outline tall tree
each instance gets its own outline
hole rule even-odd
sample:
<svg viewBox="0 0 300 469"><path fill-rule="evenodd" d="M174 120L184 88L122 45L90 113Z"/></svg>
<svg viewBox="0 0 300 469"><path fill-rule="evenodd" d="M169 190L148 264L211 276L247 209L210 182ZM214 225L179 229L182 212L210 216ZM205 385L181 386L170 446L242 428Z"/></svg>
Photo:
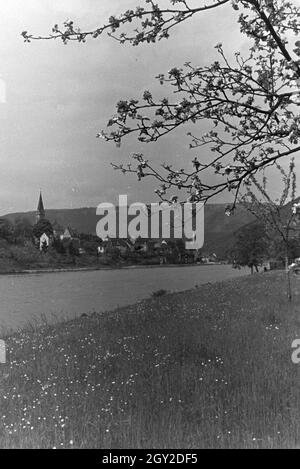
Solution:
<svg viewBox="0 0 300 469"><path fill-rule="evenodd" d="M252 187L247 187L246 193L240 199L245 208L256 217L257 220L265 226L266 233L277 255L283 251L287 276L287 296L290 301L292 297L289 264L289 256L291 251L295 249L295 238L298 234L296 227L296 216L292 207L296 202L296 176L294 160L292 159L290 163L288 172L282 166L275 162L277 169L280 173L282 180L282 190L279 197L273 200L267 187L267 178L264 176L261 184L253 175L251 177Z"/></svg>
<svg viewBox="0 0 300 469"><path fill-rule="evenodd" d="M115 115L109 120L108 125L114 127L111 132L101 132L97 135L119 145L124 137L134 133L140 142L154 142L187 124L193 124L193 130L188 133L191 139L190 146L195 152L192 157L193 169L189 171L187 163L180 168L174 168L165 162L160 168L154 167L144 154L138 153L133 154L133 164L112 165L124 173L135 173L139 180L149 175L158 180L160 185L156 192L163 200L168 200L170 191L184 189L192 200L205 200L225 190L233 192L233 203L228 212L234 207L241 185L250 183L252 175L280 159L299 152L300 118L297 103L299 92L300 68L300 41L296 40L300 30L299 20L300 10L295 1L281 0L211 0L206 3L193 0L162 0L155 4L153 0L145 0L145 7L138 6L118 16L111 16L108 22L89 31L85 31L75 26L73 21L66 21L61 28L56 24L48 36L39 36L23 31L22 35L25 41L60 38L65 44L71 41L85 42L89 38L97 38L105 32L122 44L129 43L135 46L169 38L174 28L189 19L210 10L215 10L216 15L221 14L223 8L232 8L240 27L240 32L249 40L249 52L245 56L238 50L233 57L227 56L221 43L215 45L221 59L208 66L199 66L187 63L158 76L159 82L174 92L175 99L168 98L157 99L147 89L141 99L125 99L118 102ZM209 161L203 160L198 152L202 147L209 147L211 154ZM210 131L201 134L201 126L197 127L203 120L210 123ZM213 183L209 183L205 176L213 171L217 176Z"/></svg>
<svg viewBox="0 0 300 469"><path fill-rule="evenodd" d="M33 226L29 219L26 217L19 217L15 220L14 229L14 233L15 237L19 238L20 237L28 239L32 238L33 232Z"/></svg>
<svg viewBox="0 0 300 469"><path fill-rule="evenodd" d="M0 238L4 239L9 242L12 242L14 229L13 225L8 219L4 218L0 218Z"/></svg>
<svg viewBox="0 0 300 469"><path fill-rule="evenodd" d="M252 275L254 270L258 271L258 268L266 257L268 252L268 242L264 225L257 222L253 222L239 229L235 236L235 243L231 253L231 256L234 266L246 266L250 268Z"/></svg>
<svg viewBox="0 0 300 469"><path fill-rule="evenodd" d="M45 219L40 219L33 227L33 233L35 237L39 239L42 235L44 233L48 236L52 236L53 234L53 229L51 224L49 220Z"/></svg>

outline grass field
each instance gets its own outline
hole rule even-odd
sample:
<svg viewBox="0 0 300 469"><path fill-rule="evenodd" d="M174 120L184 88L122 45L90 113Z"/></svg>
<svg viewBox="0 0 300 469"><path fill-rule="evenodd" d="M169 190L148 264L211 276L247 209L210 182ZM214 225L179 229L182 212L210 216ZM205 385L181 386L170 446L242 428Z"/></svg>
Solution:
<svg viewBox="0 0 300 469"><path fill-rule="evenodd" d="M277 272L255 275L221 283L205 285L186 292L157 296L131 307L126 307L111 313L95 314L54 326L45 326L40 329L23 331L7 337L8 360L6 365L0 365L0 447L69 448L75 447L96 448L289 448L300 447L300 366L291 362L291 342L300 336L300 278L293 278L295 296L291 305L286 301L284 273Z"/></svg>

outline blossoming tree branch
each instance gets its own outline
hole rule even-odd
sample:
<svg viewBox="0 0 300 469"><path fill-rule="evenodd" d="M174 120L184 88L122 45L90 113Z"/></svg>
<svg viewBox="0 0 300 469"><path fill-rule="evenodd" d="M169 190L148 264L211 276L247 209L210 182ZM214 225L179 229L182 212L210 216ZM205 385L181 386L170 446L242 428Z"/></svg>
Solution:
<svg viewBox="0 0 300 469"><path fill-rule="evenodd" d="M173 190L182 189L187 192L190 200L205 201L226 189L233 193L233 208L243 184L251 184L251 179L256 173L279 160L296 154L300 149L300 118L299 113L300 95L300 41L296 39L300 31L298 0L163 0L157 3L151 0L145 0L145 7L139 6L118 16L111 16L107 23L89 31L84 31L74 25L73 21L66 21L62 27L55 25L48 36L35 36L26 31L22 33L25 41L60 39L65 43L72 41L84 42L89 38L97 38L106 32L122 44L129 43L135 46L144 43L151 43L170 38L174 28L193 17L204 14L208 10L214 10L217 16L224 7L236 10L241 34L247 36L249 43L249 52L245 57L239 50L229 58L225 52L226 47L220 43L215 46L220 59L209 65L199 67L188 62L157 77L162 85L172 90L174 98L157 99L146 89L141 99L122 100L117 103L116 114L107 122L112 131L101 131L98 136L120 145L125 137L133 133L141 143L154 142L188 124L193 125L193 131L188 132L190 139L190 147L196 154L191 157L193 169L175 168L165 163L159 168L154 167L144 154L134 153L132 164L112 165L124 173L135 173L139 180L152 175L160 184L156 191L161 199L176 201ZM202 147L207 147L211 155L209 161L202 161L200 152ZM210 122L210 131L201 133L201 121ZM214 184L208 184L205 174L215 172Z"/></svg>

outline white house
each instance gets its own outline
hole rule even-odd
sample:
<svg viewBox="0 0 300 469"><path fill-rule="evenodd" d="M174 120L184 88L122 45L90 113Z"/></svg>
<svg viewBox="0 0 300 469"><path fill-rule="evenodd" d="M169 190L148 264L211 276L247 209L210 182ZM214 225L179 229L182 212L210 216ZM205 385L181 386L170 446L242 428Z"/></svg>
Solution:
<svg viewBox="0 0 300 469"><path fill-rule="evenodd" d="M47 246L48 249L50 242L50 237L45 233L44 233L40 236L39 243L39 249L42 250L43 248L43 246Z"/></svg>

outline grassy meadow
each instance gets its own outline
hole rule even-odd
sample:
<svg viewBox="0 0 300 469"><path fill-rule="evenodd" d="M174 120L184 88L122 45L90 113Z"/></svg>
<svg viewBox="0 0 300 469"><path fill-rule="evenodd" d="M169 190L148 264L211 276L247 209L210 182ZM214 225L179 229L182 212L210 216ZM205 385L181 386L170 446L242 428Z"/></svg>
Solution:
<svg viewBox="0 0 300 469"><path fill-rule="evenodd" d="M19 331L7 337L7 363L0 365L0 448L6 448L271 448L300 447L300 366L291 362L291 342L300 336L300 278L293 277L294 298L291 304L286 301L284 272L272 272L206 285L181 293L157 295L136 305L122 308L110 313L84 315L76 320Z"/></svg>

